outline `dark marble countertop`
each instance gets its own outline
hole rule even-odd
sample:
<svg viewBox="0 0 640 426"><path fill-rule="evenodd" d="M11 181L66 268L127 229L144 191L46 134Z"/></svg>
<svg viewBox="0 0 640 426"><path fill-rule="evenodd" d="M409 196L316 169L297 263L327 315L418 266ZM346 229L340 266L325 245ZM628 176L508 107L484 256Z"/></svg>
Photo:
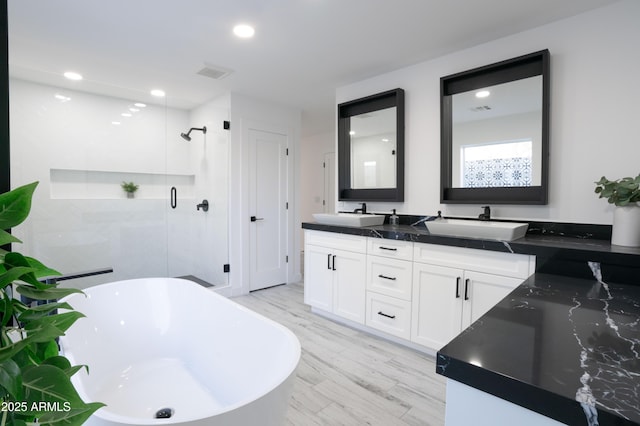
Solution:
<svg viewBox="0 0 640 426"><path fill-rule="evenodd" d="M384 225L364 227L357 227L326 225L313 222L304 222L301 227L305 229L372 237L460 247L532 255L536 256L536 272L573 276L583 278L593 277L587 262L601 262L604 279L627 284L640 284L640 248L634 248L611 245L609 240L592 238L592 233L587 230L579 229L579 232L554 232L553 226L543 229L531 226L526 236L510 242L490 240L430 235L424 223L416 226L406 225Z"/></svg>
<svg viewBox="0 0 640 426"><path fill-rule="evenodd" d="M612 254L626 256L640 256L640 248L635 248L611 245L608 240L595 239L580 235L570 236L559 234L548 234L544 233L534 234L529 233L524 237L510 242L480 239L431 235L424 224L415 226L407 225L385 225L361 227L326 225L314 222L302 222L302 228L306 229L399 240L455 246L507 252L513 252L527 254L535 254L539 252L546 252L551 248Z"/></svg>
<svg viewBox="0 0 640 426"><path fill-rule="evenodd" d="M439 351L437 357L437 373L570 425L640 425L640 287L601 281L597 264L591 264L593 275L591 280L539 273L532 276L488 312Z"/></svg>

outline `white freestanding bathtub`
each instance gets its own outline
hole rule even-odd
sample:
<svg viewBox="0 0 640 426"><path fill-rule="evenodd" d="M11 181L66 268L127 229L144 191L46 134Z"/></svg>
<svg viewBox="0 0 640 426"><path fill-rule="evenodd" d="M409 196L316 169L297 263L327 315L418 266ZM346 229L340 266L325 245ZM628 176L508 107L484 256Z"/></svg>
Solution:
<svg viewBox="0 0 640 426"><path fill-rule="evenodd" d="M72 381L84 401L107 403L90 418L87 425L276 425L285 424L286 413L300 354L300 342L288 329L190 281L171 278L130 279L84 289L86 295L75 294L65 299L74 309L87 315L75 323L60 340L63 354L75 365L89 365L89 374L83 369L73 376ZM172 414L170 418L155 418L166 413Z"/></svg>

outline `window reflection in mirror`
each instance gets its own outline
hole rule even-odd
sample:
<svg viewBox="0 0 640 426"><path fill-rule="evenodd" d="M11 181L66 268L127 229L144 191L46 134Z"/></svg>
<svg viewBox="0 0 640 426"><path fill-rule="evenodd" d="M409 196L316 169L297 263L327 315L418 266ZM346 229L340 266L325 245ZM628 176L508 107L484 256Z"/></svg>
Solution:
<svg viewBox="0 0 640 426"><path fill-rule="evenodd" d="M396 188L396 106L351 117L350 143L351 147L351 189Z"/></svg>
<svg viewBox="0 0 640 426"><path fill-rule="evenodd" d="M541 184L542 122L542 76L537 76L452 95L452 186L465 188L480 187L516 187L537 186Z"/></svg>

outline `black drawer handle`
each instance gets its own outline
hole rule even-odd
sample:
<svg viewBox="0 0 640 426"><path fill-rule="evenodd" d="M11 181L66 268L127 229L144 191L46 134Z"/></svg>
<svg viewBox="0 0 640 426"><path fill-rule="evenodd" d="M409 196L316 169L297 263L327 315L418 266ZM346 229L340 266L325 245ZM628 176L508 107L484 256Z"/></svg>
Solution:
<svg viewBox="0 0 640 426"><path fill-rule="evenodd" d="M461 279L461 277L457 277L456 280L456 298L460 298L459 287Z"/></svg>
<svg viewBox="0 0 640 426"><path fill-rule="evenodd" d="M386 314L381 311L379 311L378 314L379 315L392 319L394 319L397 317L394 315L390 315Z"/></svg>
<svg viewBox="0 0 640 426"><path fill-rule="evenodd" d="M399 249L395 248L391 248L382 246L379 246L379 249L383 250L392 251L396 251Z"/></svg>
<svg viewBox="0 0 640 426"><path fill-rule="evenodd" d="M470 279L466 279L465 281L465 285L464 300L469 300L468 289L469 291L469 285Z"/></svg>
<svg viewBox="0 0 640 426"><path fill-rule="evenodd" d="M336 271L335 263L336 257L336 255L333 255L332 258L332 268L330 268L334 271Z"/></svg>
<svg viewBox="0 0 640 426"><path fill-rule="evenodd" d="M390 277L380 274L379 273L378 277L383 279L395 281L398 278L394 277Z"/></svg>
<svg viewBox="0 0 640 426"><path fill-rule="evenodd" d="M331 270L331 254L328 254L327 265L327 269Z"/></svg>

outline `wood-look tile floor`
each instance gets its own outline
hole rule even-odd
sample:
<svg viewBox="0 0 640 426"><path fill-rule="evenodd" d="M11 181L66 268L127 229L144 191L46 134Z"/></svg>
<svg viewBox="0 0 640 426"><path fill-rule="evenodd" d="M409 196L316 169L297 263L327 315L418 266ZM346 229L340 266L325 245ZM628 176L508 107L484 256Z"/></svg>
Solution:
<svg viewBox="0 0 640 426"><path fill-rule="evenodd" d="M444 425L445 382L443 377L436 374L433 358L402 346L336 323L310 312L310 308L303 303L303 284L289 284L263 290L232 299L237 302L284 325L297 335L302 347L302 354L287 417L288 424L297 426L326 425L374 425L389 426L420 425Z"/></svg>

